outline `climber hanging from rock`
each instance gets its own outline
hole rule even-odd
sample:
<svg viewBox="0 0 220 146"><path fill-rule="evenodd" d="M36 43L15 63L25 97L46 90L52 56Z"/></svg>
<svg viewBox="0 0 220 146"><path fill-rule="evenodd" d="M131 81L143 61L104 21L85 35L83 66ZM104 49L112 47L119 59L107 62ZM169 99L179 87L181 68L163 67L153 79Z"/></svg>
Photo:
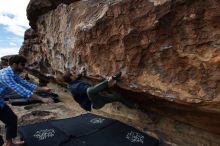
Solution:
<svg viewBox="0 0 220 146"><path fill-rule="evenodd" d="M81 77L86 76L86 70L85 68L81 68L78 74L68 71L64 74L63 79L67 84L68 82L68 88L72 95L74 99L83 109L87 111L91 111L92 108L97 109L98 109L102 108L105 104L115 102L120 102L125 105L131 108L133 106L132 103L117 93L102 93L107 89L112 86L116 84L116 82L121 76L121 72L117 72L117 73L101 82L100 83L93 86L86 81L83 81Z"/></svg>

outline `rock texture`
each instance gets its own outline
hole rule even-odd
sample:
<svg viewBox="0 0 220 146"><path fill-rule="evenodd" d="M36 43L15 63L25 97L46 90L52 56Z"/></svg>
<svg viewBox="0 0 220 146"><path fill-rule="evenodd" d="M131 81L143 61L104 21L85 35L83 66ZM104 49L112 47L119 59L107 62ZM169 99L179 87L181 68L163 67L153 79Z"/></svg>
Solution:
<svg viewBox="0 0 220 146"><path fill-rule="evenodd" d="M30 25L32 28L36 28L36 22L39 16L50 11L51 10L55 9L58 5L62 3L67 4L69 4L76 1L80 1L78 0L54 0L56 1L50 0L30 0L30 2L27 8L27 10L28 16L27 16L30 21Z"/></svg>
<svg viewBox="0 0 220 146"><path fill-rule="evenodd" d="M131 100L139 104L141 109L155 111L178 120L185 122L208 131L220 134L220 103L220 78L219 74L220 70L220 24L220 0L111 0L94 0L68 1L68 3L58 0L51 1L31 0L27 9L28 15L32 28L26 31L25 35L25 39L22 47L20 53L28 57L30 64L34 66L44 73L56 76L62 75L67 69L76 70L83 66L87 69L89 75L101 77L109 76L114 72L121 69L123 73L123 77L117 89L118 91Z"/></svg>
<svg viewBox="0 0 220 146"><path fill-rule="evenodd" d="M9 55L1 57L0 64L0 69L1 69L9 65L9 58L12 56Z"/></svg>

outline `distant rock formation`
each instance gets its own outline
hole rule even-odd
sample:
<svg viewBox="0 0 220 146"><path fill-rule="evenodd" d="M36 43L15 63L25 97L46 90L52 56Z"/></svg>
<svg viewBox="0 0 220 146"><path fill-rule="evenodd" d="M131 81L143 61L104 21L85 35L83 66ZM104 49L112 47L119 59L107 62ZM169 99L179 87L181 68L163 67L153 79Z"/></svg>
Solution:
<svg viewBox="0 0 220 146"><path fill-rule="evenodd" d="M11 56L12 55L9 55L1 57L0 64L0 69L1 69L9 65L8 62L9 64L9 59Z"/></svg>
<svg viewBox="0 0 220 146"><path fill-rule="evenodd" d="M122 94L138 104L142 109L155 111L206 130L220 134L220 74L220 18L220 0L155 0L85 0L77 1L45 0L31 0L27 10L27 15L32 28L26 31L25 38L20 54L26 55L32 66L37 66L40 72L57 76L62 75L66 69L76 70L83 66L86 67L89 75L103 77L108 76L120 69L123 71L123 77L117 89Z"/></svg>

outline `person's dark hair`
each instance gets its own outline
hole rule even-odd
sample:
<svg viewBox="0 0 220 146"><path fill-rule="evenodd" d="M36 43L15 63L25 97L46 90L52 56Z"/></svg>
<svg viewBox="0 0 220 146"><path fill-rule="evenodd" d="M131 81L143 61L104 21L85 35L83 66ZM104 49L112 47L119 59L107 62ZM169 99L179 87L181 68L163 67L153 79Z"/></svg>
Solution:
<svg viewBox="0 0 220 146"><path fill-rule="evenodd" d="M27 60L24 56L18 55L14 55L10 57L9 61L9 65L12 65L13 63L17 64L22 63L20 64L24 64L28 61Z"/></svg>
<svg viewBox="0 0 220 146"><path fill-rule="evenodd" d="M72 82L71 81L71 73L72 72L68 71L64 74L63 79L66 83Z"/></svg>

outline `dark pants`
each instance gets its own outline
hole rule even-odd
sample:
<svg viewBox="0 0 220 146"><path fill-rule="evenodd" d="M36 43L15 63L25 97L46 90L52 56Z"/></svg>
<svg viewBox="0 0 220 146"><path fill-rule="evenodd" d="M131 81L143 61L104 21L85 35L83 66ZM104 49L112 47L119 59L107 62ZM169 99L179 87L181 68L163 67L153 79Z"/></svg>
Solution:
<svg viewBox="0 0 220 146"><path fill-rule="evenodd" d="M2 146L4 143L3 137L0 135L0 146Z"/></svg>
<svg viewBox="0 0 220 146"><path fill-rule="evenodd" d="M6 128L6 138L7 140L11 140L11 139L16 137L17 135L17 116L15 114L8 105L6 105L2 108L0 108L0 120L5 124Z"/></svg>
<svg viewBox="0 0 220 146"><path fill-rule="evenodd" d="M90 87L87 89L87 93L89 98L92 102L93 104L93 108L97 109L102 108L105 104L114 102L121 101L122 97L120 95L114 94L109 94L107 93L103 94L102 91L106 90L108 87L108 82L109 81L105 80L104 81L94 86Z"/></svg>

